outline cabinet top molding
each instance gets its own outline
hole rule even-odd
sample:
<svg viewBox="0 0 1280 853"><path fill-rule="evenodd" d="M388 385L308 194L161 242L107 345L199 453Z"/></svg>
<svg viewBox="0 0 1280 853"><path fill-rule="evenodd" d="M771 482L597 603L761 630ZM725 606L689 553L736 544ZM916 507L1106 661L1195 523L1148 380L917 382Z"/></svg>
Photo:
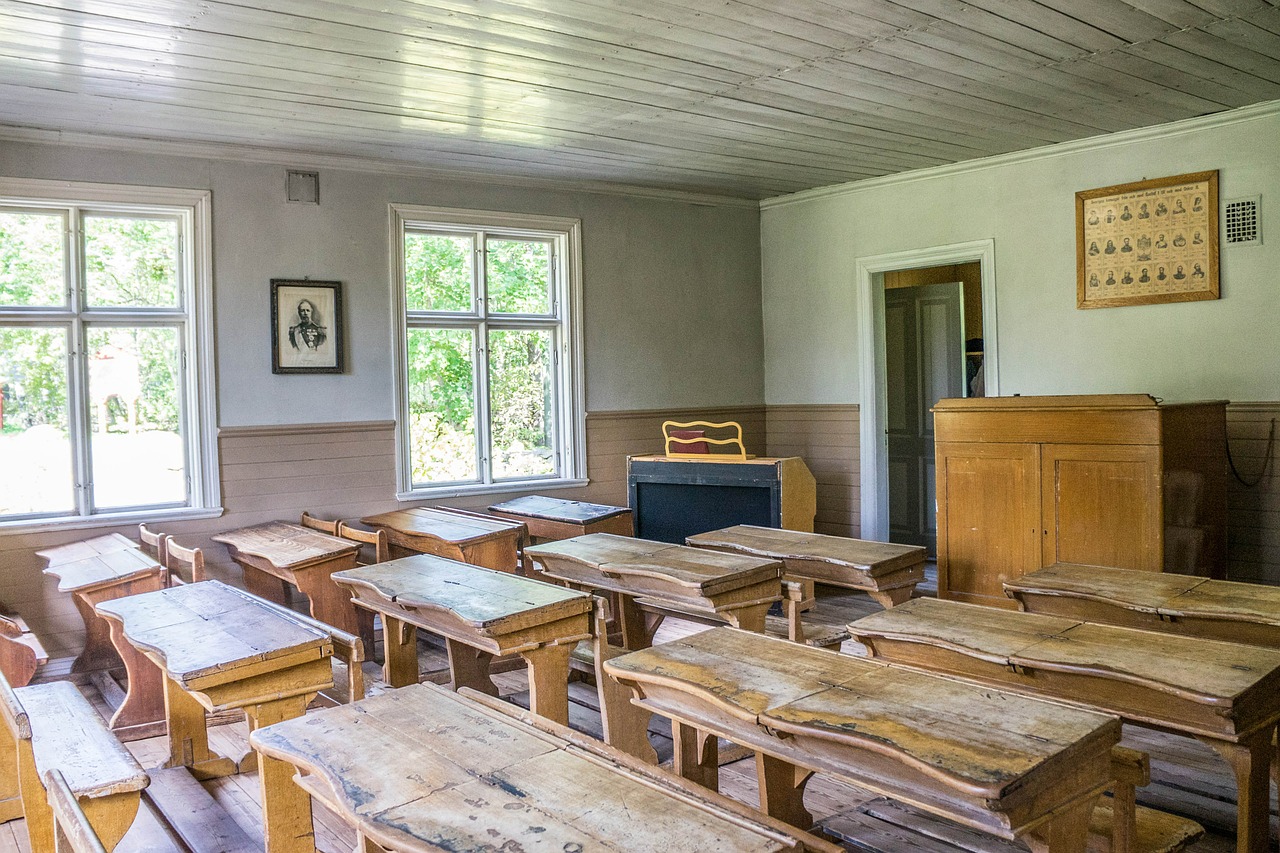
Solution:
<svg viewBox="0 0 1280 853"><path fill-rule="evenodd" d="M1229 400L1215 400L1167 402L1148 394L1102 394L1094 395L1027 396L976 398L952 398L940 399L931 410L936 413L957 410L972 411L995 410L1007 411L1012 410L1123 409L1127 410L1165 408L1176 406L1227 405Z"/></svg>

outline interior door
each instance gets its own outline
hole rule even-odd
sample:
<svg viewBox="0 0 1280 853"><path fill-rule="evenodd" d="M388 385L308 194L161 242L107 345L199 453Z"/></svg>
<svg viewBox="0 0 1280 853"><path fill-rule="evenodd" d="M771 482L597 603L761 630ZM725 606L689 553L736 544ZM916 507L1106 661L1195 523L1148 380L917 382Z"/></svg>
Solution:
<svg viewBox="0 0 1280 853"><path fill-rule="evenodd" d="M886 389L886 445L888 464L889 539L893 542L925 546L930 554L937 554L936 539L934 433L932 407L940 398L964 396L963 291L960 282L887 289L885 293Z"/></svg>

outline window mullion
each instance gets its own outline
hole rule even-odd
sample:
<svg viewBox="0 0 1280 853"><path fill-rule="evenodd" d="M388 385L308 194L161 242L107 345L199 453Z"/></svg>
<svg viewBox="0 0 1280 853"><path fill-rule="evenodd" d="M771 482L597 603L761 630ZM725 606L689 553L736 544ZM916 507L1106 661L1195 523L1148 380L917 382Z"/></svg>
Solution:
<svg viewBox="0 0 1280 853"><path fill-rule="evenodd" d="M479 471L482 483L489 484L493 482L492 449L492 431L490 423L488 313L487 290L488 286L486 236L485 231L478 231L475 236L476 244L476 261L473 265L473 278L476 310L481 319L475 328L475 418Z"/></svg>

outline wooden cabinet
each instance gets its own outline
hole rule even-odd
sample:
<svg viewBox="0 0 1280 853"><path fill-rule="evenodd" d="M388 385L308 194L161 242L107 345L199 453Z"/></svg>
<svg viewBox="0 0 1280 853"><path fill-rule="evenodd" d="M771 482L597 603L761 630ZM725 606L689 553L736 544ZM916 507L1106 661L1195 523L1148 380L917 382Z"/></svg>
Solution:
<svg viewBox="0 0 1280 853"><path fill-rule="evenodd" d="M1224 401L1164 405L1147 395L943 399L935 406L939 597L1008 607L1017 606L1003 594L1003 582L1059 561L1220 577L1225 573L1226 434Z"/></svg>

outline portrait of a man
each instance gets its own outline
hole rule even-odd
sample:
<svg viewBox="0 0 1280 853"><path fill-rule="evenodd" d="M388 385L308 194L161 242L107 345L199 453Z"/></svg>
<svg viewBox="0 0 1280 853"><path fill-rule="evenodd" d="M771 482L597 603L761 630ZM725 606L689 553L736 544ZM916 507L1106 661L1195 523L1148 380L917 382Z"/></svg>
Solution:
<svg viewBox="0 0 1280 853"><path fill-rule="evenodd" d="M342 373L341 282L273 279L271 311L273 373Z"/></svg>

